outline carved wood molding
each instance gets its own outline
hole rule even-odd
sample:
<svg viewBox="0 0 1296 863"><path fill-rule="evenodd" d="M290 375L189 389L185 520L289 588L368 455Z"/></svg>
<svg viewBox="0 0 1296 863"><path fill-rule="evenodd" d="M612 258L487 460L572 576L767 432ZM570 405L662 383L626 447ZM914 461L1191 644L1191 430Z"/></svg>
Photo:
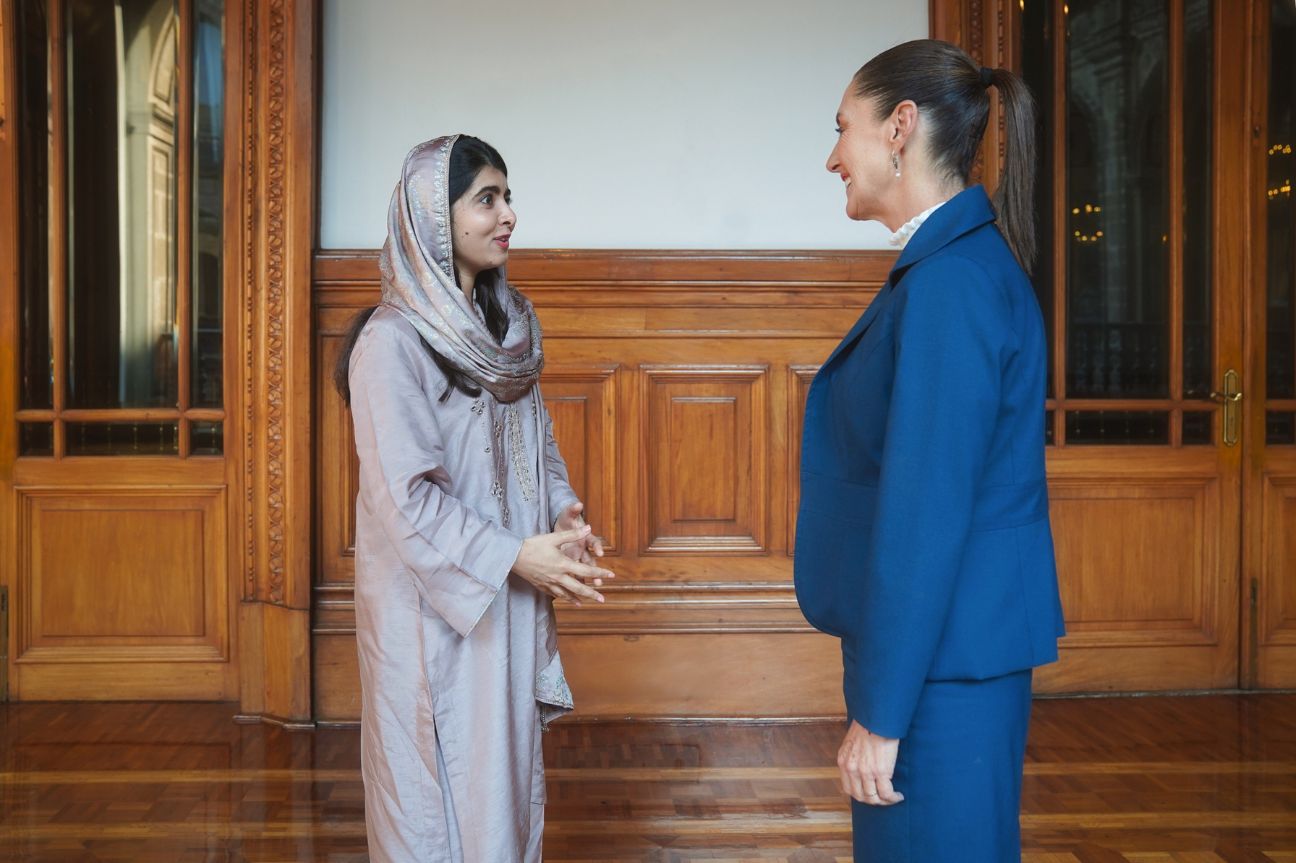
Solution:
<svg viewBox="0 0 1296 863"><path fill-rule="evenodd" d="M540 250L517 250L510 254L508 276L539 308L688 307L765 307L781 304L794 294L800 309L862 307L881 289L897 256L894 252L881 250L840 251ZM380 284L376 250L323 250L313 260L314 303L317 309L359 308L377 301Z"/></svg>
<svg viewBox="0 0 1296 863"><path fill-rule="evenodd" d="M965 50L976 64L1019 71L1014 33L1020 22L1019 3L1014 0L930 0L931 37L954 43ZM1006 148L1006 115L995 99L992 103L993 115L986 132L985 144L978 153L972 169L972 182L983 182L991 189L997 184L1000 164ZM986 166L984 156L987 146L997 155L994 164Z"/></svg>
<svg viewBox="0 0 1296 863"><path fill-rule="evenodd" d="M257 136L256 83L258 79L258 49L257 0L245 0L242 13L242 69L245 76L243 91L241 169L243 181L241 200L242 208L241 254L243 263L240 302L242 318L240 330L242 359L242 397L245 410L242 445L244 558L241 563L244 572L242 597L245 601L257 599L255 476L256 423L251 408L256 402L256 343L255 286L258 280L257 225L254 215L258 212Z"/></svg>
<svg viewBox="0 0 1296 863"><path fill-rule="evenodd" d="M243 487L234 524L240 525L240 660L244 714L295 721L310 716L309 670L311 381L308 354L299 346L311 343L310 263L315 217L316 20L318 0L244 0L231 15L243 19L228 32L239 48L231 52L231 98L239 98L239 145L230 147L242 163L229 169L238 177L231 196L240 206L236 247L230 251L231 269L239 273L237 303L241 354L236 365L242 379L230 383L243 405L230 407L238 426L238 477Z"/></svg>
<svg viewBox="0 0 1296 863"><path fill-rule="evenodd" d="M307 507L308 477L304 483L290 470L298 454L309 452L308 423L295 422L300 411L309 412L309 368L289 358L289 344L309 337L309 271L293 262L308 260L312 241L312 196L293 197L294 186L313 185L314 134L311 99L294 98L294 91L314 88L312 69L296 55L312 53L301 42L314 15L313 0L247 0L244 58L248 75L244 109L244 243L243 326L245 422L243 462L245 489L243 598L247 600L303 608L307 591L295 582L307 568L308 549L298 548L292 511L295 502Z"/></svg>
<svg viewBox="0 0 1296 863"><path fill-rule="evenodd" d="M807 633L816 631L802 617L790 582L696 582L670 585L650 584L606 586L602 589L610 601L605 605L589 605L578 608L556 605L559 635L613 635L628 636L660 634ZM316 600L316 616L312 629L314 635L355 635L354 599L351 590L347 589L324 592Z"/></svg>
<svg viewBox="0 0 1296 863"><path fill-rule="evenodd" d="M789 285L849 285L884 280L897 254L888 250L673 250L625 249L519 249L510 252L508 267L510 282L528 285L560 284L564 285L676 283L723 285L734 284L766 289L785 288ZM348 287L378 285L378 249L324 249L314 254L312 271L317 293L322 294Z"/></svg>

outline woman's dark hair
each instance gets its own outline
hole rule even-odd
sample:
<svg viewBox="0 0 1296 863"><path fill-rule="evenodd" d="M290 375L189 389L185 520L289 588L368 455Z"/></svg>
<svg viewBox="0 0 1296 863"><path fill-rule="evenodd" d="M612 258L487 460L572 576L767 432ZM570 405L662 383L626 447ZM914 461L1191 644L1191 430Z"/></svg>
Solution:
<svg viewBox="0 0 1296 863"><path fill-rule="evenodd" d="M999 225L1012 251L1023 268L1030 271L1035 259L1034 183L1036 118L1035 103L1027 86L1019 77L1004 69L979 69L967 54L954 45L939 40L917 40L901 44L874 57L857 72L852 82L856 98L874 99L878 120L887 118L901 101L912 100L931 127L927 136L928 152L938 170L944 170L948 178L966 185L988 122L990 103L988 86L997 87L1005 110L1004 168L994 197Z"/></svg>
<svg viewBox="0 0 1296 863"><path fill-rule="evenodd" d="M452 149L448 168L449 180L449 201L450 207L470 190L479 173L486 167L492 167L507 176L507 167L500 153L487 142L469 135L460 135ZM502 342L508 327L508 311L492 289L496 269L490 269L477 274L472 298L482 313L487 329L498 342ZM378 306L374 306L359 311L349 322L341 350L333 371L334 384L346 404L350 405L349 367L351 354L362 330ZM438 399L444 403L455 389L475 398L482 392L470 378L451 365L446 358L420 337L421 342L447 380L447 386Z"/></svg>

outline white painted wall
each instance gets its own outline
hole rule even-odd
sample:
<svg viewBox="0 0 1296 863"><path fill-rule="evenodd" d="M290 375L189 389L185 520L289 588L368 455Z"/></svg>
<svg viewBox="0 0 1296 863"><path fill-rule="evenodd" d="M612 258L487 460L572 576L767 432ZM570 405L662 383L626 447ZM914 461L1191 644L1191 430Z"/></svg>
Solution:
<svg viewBox="0 0 1296 863"><path fill-rule="evenodd" d="M516 247L617 248L847 249L884 247L888 232L877 223L857 224L845 218L843 185L823 167L834 140L834 113L849 78L866 59L894 44L928 35L926 0L385 0L323 0L321 245L325 248L375 248L384 240L386 207L405 152L421 140L453 132L473 133L497 146L508 163L519 219Z"/></svg>

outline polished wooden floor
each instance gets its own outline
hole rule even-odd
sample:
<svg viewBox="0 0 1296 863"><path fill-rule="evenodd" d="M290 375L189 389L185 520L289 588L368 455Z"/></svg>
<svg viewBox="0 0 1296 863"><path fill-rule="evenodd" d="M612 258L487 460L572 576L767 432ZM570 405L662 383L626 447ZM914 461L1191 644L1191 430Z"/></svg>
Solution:
<svg viewBox="0 0 1296 863"><path fill-rule="evenodd" d="M233 706L216 704L63 704L0 705L0 860L177 863L184 861L361 861L366 860L357 731L348 727L299 732L232 722ZM1296 863L1296 695L1037 701L1031 733L1022 819L1027 863ZM545 738L550 794L545 858L550 862L840 861L849 859L849 816L831 767L841 729L835 722L797 725L584 724L560 724Z"/></svg>

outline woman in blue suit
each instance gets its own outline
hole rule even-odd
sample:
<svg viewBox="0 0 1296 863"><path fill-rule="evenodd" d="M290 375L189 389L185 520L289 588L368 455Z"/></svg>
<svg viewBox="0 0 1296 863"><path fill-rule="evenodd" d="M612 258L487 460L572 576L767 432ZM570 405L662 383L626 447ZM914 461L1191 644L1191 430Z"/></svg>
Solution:
<svg viewBox="0 0 1296 863"><path fill-rule="evenodd" d="M1055 660L1063 628L1047 503L1044 449L1046 345L1041 313L1026 272L1033 258L1034 106L1027 87L1009 71L977 67L960 49L943 42L923 40L898 46L874 58L854 76L837 111L838 139L826 166L844 180L848 217L885 223L901 252L884 288L823 365L810 390L805 417L795 572L798 601L811 624L841 639L848 729L837 757L844 789L852 798L855 860L870 863L1002 863L1020 861L1019 802L1033 667ZM967 182L989 115L991 86L999 92L1006 113L1005 163L993 206L983 188Z"/></svg>

